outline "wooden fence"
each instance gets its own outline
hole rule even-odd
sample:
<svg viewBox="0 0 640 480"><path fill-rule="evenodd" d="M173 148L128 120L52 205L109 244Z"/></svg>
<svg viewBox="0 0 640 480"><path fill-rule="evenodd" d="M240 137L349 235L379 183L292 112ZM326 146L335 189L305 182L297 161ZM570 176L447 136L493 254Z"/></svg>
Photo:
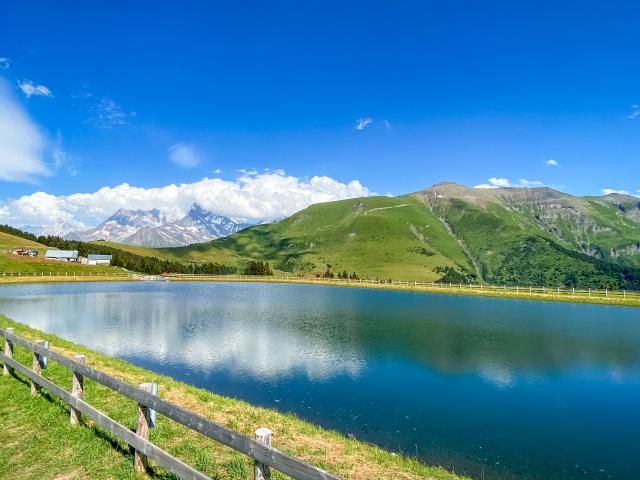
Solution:
<svg viewBox="0 0 640 480"><path fill-rule="evenodd" d="M520 295L533 294L549 295L553 294L580 297L628 298L640 300L640 291L626 290L596 289L581 289L569 287L563 287L507 285L460 283L427 282L407 280L386 280L330 278L313 276L275 275L264 276L231 274L221 275L193 274L169 274L166 278L180 280L204 280L208 279L217 280L277 280L287 282L311 282L356 285L384 285L417 289L468 290L491 293L508 292Z"/></svg>
<svg viewBox="0 0 640 480"><path fill-rule="evenodd" d="M112 273L106 272L0 272L0 278L24 277L31 278L43 277L62 278L113 278L127 280L221 280L276 280L286 282L311 282L356 285L381 285L419 289L463 290L491 293L509 293L521 296L528 295L561 295L573 297L612 298L632 299L640 301L640 291L627 290L595 289L588 288L584 289L560 286L506 285L487 284L428 282L405 280L397 280L393 281L385 280L328 278L313 276L281 275L271 275L267 276L232 274L169 274L165 276L146 274L116 272Z"/></svg>
<svg viewBox="0 0 640 480"><path fill-rule="evenodd" d="M77 425L82 414L135 449L134 468L142 473L147 467L147 460L151 459L182 479L204 480L208 477L160 448L148 440L149 425L154 411L192 430L221 443L249 457L254 459L254 480L269 480L271 467L297 480L341 480L336 476L285 453L271 446L271 432L267 427L256 430L254 439L189 411L179 406L163 400L151 392L151 384L144 384L136 387L86 365L84 356L76 356L73 360L57 353L46 347L43 341L33 343L15 335L12 327L5 330L0 329L0 337L4 337L5 348L0 357L4 365L3 372L5 377L17 371L31 381L31 394L36 395L42 387L59 398L70 406L70 423ZM84 378L89 378L138 403L138 424L135 432L112 419L83 400ZM54 361L70 370L73 376L72 391L67 391L41 375L44 361ZM33 360L31 369L13 359L14 345L22 347L33 353Z"/></svg>

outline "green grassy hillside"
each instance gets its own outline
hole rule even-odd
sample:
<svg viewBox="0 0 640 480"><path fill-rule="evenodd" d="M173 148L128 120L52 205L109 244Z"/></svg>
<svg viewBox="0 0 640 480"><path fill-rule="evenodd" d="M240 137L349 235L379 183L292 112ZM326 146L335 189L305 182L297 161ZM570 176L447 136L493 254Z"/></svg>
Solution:
<svg viewBox="0 0 640 480"><path fill-rule="evenodd" d="M461 281L480 281L514 284L640 289L640 212L632 197L575 197L549 189L472 189L452 184L442 184L415 194L396 197L369 197L314 205L276 224L256 226L226 238L181 248L147 250L148 254L179 261L195 262L214 261L241 268L250 260L267 260L280 272L315 274L322 273L330 266L333 272L346 271L373 278Z"/></svg>
<svg viewBox="0 0 640 480"><path fill-rule="evenodd" d="M624 195L609 195L602 197L576 197L547 188L476 189L453 184L439 184L426 190L398 197L369 197L313 205L278 223L254 226L228 237L205 243L176 248L150 248L105 242L93 242L94 246L138 256L128 269L142 264L151 257L174 263L162 265L162 269L179 268L171 271L196 271L198 266L215 263L241 274L250 261L268 261L275 272L296 275L322 275L329 269L335 274L345 271L367 278L453 282L480 281L501 284L511 284L603 288L640 289L640 199Z"/></svg>
<svg viewBox="0 0 640 480"><path fill-rule="evenodd" d="M0 274L7 272L19 272L23 273L42 272L51 272L55 273L64 272L81 272L85 271L98 272L110 272L115 270L110 267L88 266L73 263L61 262L46 260L43 257L48 247L44 245L28 239L2 232L0 232ZM9 251L20 247L38 250L39 257L28 257L13 255Z"/></svg>
<svg viewBox="0 0 640 480"><path fill-rule="evenodd" d="M268 260L277 271L293 273L323 273L329 268L336 273L344 270L373 278L434 278L438 276L433 270L437 267L469 267L468 261L460 246L453 242L443 225L415 199L409 196L396 197L373 197L341 201L314 205L276 224L255 226L231 236L208 243L169 250L171 254L190 261L213 260L225 263L240 264L247 259Z"/></svg>
<svg viewBox="0 0 640 480"><path fill-rule="evenodd" d="M601 198L578 198L549 189L500 189L492 190L472 189L451 184L442 184L415 194L449 229L453 237L464 246L480 277L493 283L576 286L602 288L640 288L640 256L626 246L640 240L640 224L618 211ZM617 251L627 253L612 254Z"/></svg>
<svg viewBox="0 0 640 480"><path fill-rule="evenodd" d="M329 267L336 273L343 271L373 278L394 278L436 279L442 276L433 269L450 267L471 270L470 264L462 248L451 238L444 225L416 199L410 196L395 197L371 197L316 204L278 223L254 226L231 236L206 243L176 248L155 249L104 242L98 243L144 255L185 262L217 262L242 268L249 260L267 260L276 271L294 274L323 274Z"/></svg>

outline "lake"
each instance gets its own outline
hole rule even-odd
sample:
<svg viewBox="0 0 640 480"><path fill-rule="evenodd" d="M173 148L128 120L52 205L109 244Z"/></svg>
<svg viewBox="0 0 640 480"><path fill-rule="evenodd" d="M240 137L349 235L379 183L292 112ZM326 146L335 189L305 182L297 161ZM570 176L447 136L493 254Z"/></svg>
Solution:
<svg viewBox="0 0 640 480"><path fill-rule="evenodd" d="M635 480L640 479L640 308L415 293L309 285L244 283L130 283L0 285L0 312L10 318L143 367L228 396L295 414L316 424L354 435L359 439L482 479L607 479Z"/></svg>

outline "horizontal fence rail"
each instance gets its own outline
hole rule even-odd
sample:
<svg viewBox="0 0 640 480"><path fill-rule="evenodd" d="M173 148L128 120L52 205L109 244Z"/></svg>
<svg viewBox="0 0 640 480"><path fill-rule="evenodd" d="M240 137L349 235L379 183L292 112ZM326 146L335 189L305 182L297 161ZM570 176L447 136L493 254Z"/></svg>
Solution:
<svg viewBox="0 0 640 480"><path fill-rule="evenodd" d="M259 478L269 479L268 466L297 480L341 480L339 477L283 452L270 445L270 432L266 429L259 429L256 433L265 443L252 439L238 432L162 399L156 395L117 379L107 374L64 356L50 349L17 336L8 329L0 329L0 336L5 338L5 351L0 355L5 371L15 370L31 380L32 384L47 390L68 404L72 409L83 414L128 444L144 456L152 459L182 479L205 479L209 478L107 416L79 398L40 375L36 364L44 357L67 368L76 375L91 379L136 402L147 410L151 409L184 426L250 457L256 462L255 472L260 472ZM12 358L14 345L20 346L34 353L34 369L30 370Z"/></svg>
<svg viewBox="0 0 640 480"><path fill-rule="evenodd" d="M381 285L419 289L432 289L467 290L485 292L500 292L521 295L533 294L540 295L561 295L579 297L627 298L640 300L640 291L629 290L576 288L563 286L503 285L489 284L430 282L403 280L399 281L379 280L360 278L353 279L335 278L328 278L320 276L276 275L209 274L179 274L173 273L160 275L136 273L108 272L0 272L0 278L15 278L19 277L32 278L44 277L59 278L111 278L146 281L155 280L252 280L274 280L288 282L307 282L330 283L352 285Z"/></svg>
<svg viewBox="0 0 640 480"><path fill-rule="evenodd" d="M398 287L447 289L466 290L464 289L491 292L507 292L521 294L552 294L580 296L605 297L640 298L640 291L626 290L596 289L581 289L569 287L558 287L484 284L462 283L429 282L405 280L376 280L360 278L355 279L331 278L319 276L275 275L249 275L227 274L170 274L162 278L181 280L191 279L198 280L212 279L217 280L229 279L250 280L276 280L292 282L298 281L355 285L361 284L366 285L386 285Z"/></svg>

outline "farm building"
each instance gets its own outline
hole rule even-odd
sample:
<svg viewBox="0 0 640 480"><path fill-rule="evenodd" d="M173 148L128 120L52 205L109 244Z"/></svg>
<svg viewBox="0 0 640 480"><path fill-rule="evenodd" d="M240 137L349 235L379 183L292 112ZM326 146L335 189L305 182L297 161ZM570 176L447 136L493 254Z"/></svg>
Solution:
<svg viewBox="0 0 640 480"><path fill-rule="evenodd" d="M38 251L33 249L15 248L17 249L12 250L13 255L27 256L34 257L38 256Z"/></svg>
<svg viewBox="0 0 640 480"><path fill-rule="evenodd" d="M109 266L112 259L112 255L89 254L86 259L86 265L98 265Z"/></svg>
<svg viewBox="0 0 640 480"><path fill-rule="evenodd" d="M79 256L78 251L74 250L66 250L48 249L45 255L45 259L55 260L60 261L75 262L79 262Z"/></svg>

